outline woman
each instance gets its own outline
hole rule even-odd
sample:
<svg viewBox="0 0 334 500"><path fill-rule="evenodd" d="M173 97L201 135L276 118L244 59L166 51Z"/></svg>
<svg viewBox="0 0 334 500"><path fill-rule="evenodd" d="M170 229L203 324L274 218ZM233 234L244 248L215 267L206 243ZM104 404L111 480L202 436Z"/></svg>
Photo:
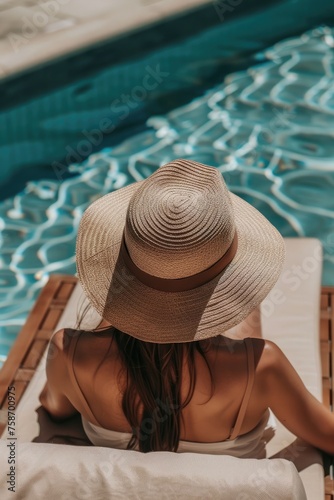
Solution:
<svg viewBox="0 0 334 500"><path fill-rule="evenodd" d="M334 416L307 391L299 377L284 355L274 343L257 338L230 339L232 328L257 314L258 307L278 279L284 258L284 243L279 233L258 211L228 190L218 170L189 160L178 160L161 167L147 179L102 197L88 208L81 221L77 241L77 263L79 279L90 302L103 319L96 331L62 330L53 335L47 366L47 383L40 397L41 403L54 418L63 419L80 411L86 434L93 444L121 448L137 449L144 452L162 450L227 454L240 457L264 457L265 445L273 428L269 410L294 434L329 453L334 453Z"/></svg>

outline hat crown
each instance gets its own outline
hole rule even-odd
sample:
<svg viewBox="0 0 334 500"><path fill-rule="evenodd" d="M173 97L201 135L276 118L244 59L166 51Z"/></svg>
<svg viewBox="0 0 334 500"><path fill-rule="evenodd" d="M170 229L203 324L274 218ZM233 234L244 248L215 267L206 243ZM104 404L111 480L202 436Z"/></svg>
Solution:
<svg viewBox="0 0 334 500"><path fill-rule="evenodd" d="M161 167L147 179L131 198L128 208L125 227L125 241L132 260L140 269L152 275L163 278L175 279L193 275L208 268L220 259L230 247L235 231L234 216L230 196L222 176L217 169L194 162L190 163L184 160L177 160Z"/></svg>

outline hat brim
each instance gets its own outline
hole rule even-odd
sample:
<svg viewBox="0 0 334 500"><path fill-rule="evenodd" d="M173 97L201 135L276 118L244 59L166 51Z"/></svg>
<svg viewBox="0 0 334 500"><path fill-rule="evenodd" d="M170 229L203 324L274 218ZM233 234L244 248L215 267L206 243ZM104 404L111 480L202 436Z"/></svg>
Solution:
<svg viewBox="0 0 334 500"><path fill-rule="evenodd" d="M236 228L238 236L238 249L231 263L213 280L195 289L182 292L164 292L153 289L140 282L128 269L119 253L126 217L127 207L132 196L144 180L130 185L102 197L93 203L85 212L80 224L77 240L76 257L79 280L90 302L100 315L118 329L138 339L149 342L164 343L186 342L200 340L223 334L246 318L262 301L273 287L279 277L284 260L285 252L284 240L280 234L262 214L238 196L230 193L234 211Z"/></svg>

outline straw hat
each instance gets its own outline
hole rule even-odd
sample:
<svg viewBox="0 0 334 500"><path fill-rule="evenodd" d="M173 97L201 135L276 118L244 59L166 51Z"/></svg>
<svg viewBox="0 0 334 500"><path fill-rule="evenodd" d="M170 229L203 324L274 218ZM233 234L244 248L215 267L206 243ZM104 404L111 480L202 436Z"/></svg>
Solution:
<svg viewBox="0 0 334 500"><path fill-rule="evenodd" d="M266 218L242 199L228 191L221 174L217 169L189 160L176 160L161 167L148 178L103 196L88 207L82 218L78 232L76 257L79 280L89 300L100 315L118 329L140 340L158 343L173 343L201 340L221 334L241 322L264 299L279 277L284 259L284 243L282 237Z"/></svg>

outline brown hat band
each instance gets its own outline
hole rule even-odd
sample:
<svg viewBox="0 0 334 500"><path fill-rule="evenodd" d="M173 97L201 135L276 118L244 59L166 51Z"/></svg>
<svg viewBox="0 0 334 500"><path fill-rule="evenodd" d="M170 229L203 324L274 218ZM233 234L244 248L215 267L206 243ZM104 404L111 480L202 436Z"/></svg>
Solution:
<svg viewBox="0 0 334 500"><path fill-rule="evenodd" d="M235 256L238 247L237 234L236 231L234 237L230 246L223 256L210 267L196 274L181 278L171 279L154 276L140 269L132 260L129 253L123 235L123 237L120 249L120 255L123 259L127 267L138 280L149 287L158 290L166 292L180 292L194 289L209 282L225 269Z"/></svg>

